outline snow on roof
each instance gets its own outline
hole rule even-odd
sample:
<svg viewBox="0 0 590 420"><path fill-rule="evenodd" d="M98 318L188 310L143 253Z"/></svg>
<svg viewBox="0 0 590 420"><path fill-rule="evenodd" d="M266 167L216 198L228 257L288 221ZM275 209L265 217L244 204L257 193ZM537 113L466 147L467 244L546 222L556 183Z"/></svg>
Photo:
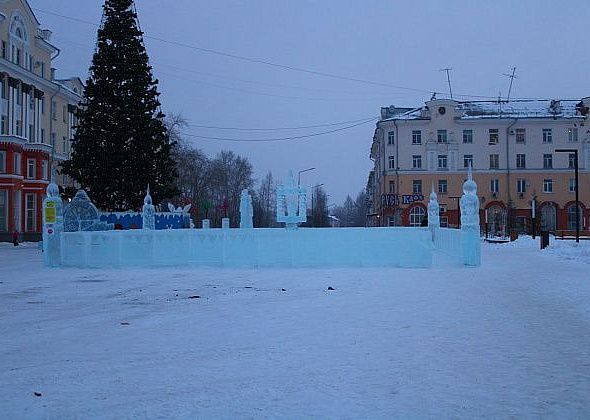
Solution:
<svg viewBox="0 0 590 420"><path fill-rule="evenodd" d="M455 102L455 108L456 114L460 119L467 120L471 119L504 118L586 118L580 107L580 101L574 100L516 100L514 101L487 101ZM380 121L397 120L407 120L428 119L430 118L428 105L384 118Z"/></svg>

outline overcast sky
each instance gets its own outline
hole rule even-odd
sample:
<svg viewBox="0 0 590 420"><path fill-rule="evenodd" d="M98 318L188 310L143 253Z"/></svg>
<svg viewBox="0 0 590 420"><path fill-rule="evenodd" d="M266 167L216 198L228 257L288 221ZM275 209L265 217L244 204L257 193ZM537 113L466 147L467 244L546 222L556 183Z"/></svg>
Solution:
<svg viewBox="0 0 590 420"><path fill-rule="evenodd" d="M588 40L590 4L587 0L549 1L360 1L262 0L252 1L144 0L136 2L141 26L146 35L197 47L299 68L410 89L374 85L294 71L146 39L146 45L156 77L160 80L161 102L165 113L180 113L193 125L233 128L284 128L354 121L378 115L381 105L419 106L429 99L432 91L447 92L446 75L439 69L450 66L454 94L495 96L507 93L509 80L503 74L517 67L512 97L579 98L590 95ZM193 138L192 143L210 155L227 148L247 157L254 165L256 178L260 179L270 169L277 178L284 178L290 167L294 172L311 167L317 170L302 174L302 185L323 183L330 195L329 203L341 203L347 194L354 195L364 187L372 164L369 153L374 126L372 122L349 129L311 138L280 142L230 142ZM79 76L86 79L96 37L96 27L35 11L43 27L53 30L53 43L63 51L55 63L59 77ZM29 0L31 7L91 22L100 23L102 0ZM200 136L245 139L281 138L332 130L352 124L295 130L241 131L190 127L187 131Z"/></svg>

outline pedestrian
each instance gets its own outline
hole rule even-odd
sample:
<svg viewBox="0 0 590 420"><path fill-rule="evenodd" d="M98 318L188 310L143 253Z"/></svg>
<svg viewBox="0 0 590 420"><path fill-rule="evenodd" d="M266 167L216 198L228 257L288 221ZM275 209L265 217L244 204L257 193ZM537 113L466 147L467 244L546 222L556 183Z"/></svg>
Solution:
<svg viewBox="0 0 590 420"><path fill-rule="evenodd" d="M19 244L18 240L19 234L19 232L15 229L12 235L13 243L14 246L18 246Z"/></svg>

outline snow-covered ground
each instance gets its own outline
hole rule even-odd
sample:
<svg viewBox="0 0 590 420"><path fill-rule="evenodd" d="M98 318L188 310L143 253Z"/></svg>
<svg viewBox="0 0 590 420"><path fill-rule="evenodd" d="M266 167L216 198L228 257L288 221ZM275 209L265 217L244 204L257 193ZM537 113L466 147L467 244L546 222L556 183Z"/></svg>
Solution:
<svg viewBox="0 0 590 420"><path fill-rule="evenodd" d="M476 269L447 268L421 269L272 270L150 269L141 270L43 269L36 245L16 247L0 243L0 417L5 418L326 418L404 418L427 417L444 418L505 417L588 418L590 414L590 243L554 242L551 248L540 252L538 242L524 238L512 244L482 245L483 266Z"/></svg>

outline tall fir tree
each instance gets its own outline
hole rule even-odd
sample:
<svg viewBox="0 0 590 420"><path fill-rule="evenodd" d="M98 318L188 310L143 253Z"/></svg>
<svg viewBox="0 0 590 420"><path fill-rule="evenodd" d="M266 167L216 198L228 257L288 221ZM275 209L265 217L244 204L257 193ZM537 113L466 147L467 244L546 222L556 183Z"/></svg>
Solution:
<svg viewBox="0 0 590 420"><path fill-rule="evenodd" d="M138 209L141 205L148 183L155 202L171 197L177 193L175 188L176 168L170 152L174 144L170 139L164 123L164 115L160 110L159 94L157 90L158 80L154 79L143 41L143 33L139 28L133 0L106 0L103 9L103 21L97 35L98 39L83 97L77 129L73 139L71 158L63 164L63 173L70 176L88 191L91 198L99 208L106 210Z"/></svg>

